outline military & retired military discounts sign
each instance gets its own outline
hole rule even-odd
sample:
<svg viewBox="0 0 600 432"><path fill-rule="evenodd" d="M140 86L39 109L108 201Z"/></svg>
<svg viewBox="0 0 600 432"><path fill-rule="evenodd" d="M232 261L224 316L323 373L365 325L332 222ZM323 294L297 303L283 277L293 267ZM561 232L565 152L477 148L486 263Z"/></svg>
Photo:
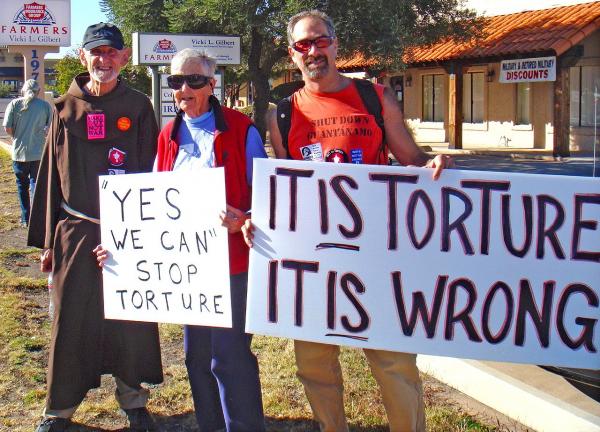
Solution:
<svg viewBox="0 0 600 432"><path fill-rule="evenodd" d="M556 81L556 56L551 57L547 57L520 59L506 60L501 61L499 83L505 83L532 82Z"/></svg>
<svg viewBox="0 0 600 432"><path fill-rule="evenodd" d="M105 317L111 319L205 325L220 327L231 327L228 245L228 231L220 225L219 214L225 207L224 171L221 167L187 172L172 172L101 176L99 180L101 213L101 231L102 245L112 253L103 270Z"/></svg>
<svg viewBox="0 0 600 432"><path fill-rule="evenodd" d="M5 1L0 8L0 45L37 45L60 46L70 46L70 0L41 0L32 2L20 1Z"/></svg>
<svg viewBox="0 0 600 432"><path fill-rule="evenodd" d="M597 179L537 175L445 170L440 180L434 182L428 169L276 160L255 160L252 209L256 232L251 256L247 319L247 332L334 344L446 356L597 369L600 363L599 301L600 291L600 185Z"/></svg>

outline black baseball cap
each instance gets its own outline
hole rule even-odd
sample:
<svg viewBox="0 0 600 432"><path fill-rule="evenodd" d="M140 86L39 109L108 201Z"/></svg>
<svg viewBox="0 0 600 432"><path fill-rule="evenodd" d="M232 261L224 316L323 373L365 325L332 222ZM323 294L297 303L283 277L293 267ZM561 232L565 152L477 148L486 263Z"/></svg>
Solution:
<svg viewBox="0 0 600 432"><path fill-rule="evenodd" d="M89 50L101 46L110 46L119 50L123 49L124 45L123 37L121 31L113 24L100 22L102 23L95 24L88 27L84 35L82 46L85 49Z"/></svg>

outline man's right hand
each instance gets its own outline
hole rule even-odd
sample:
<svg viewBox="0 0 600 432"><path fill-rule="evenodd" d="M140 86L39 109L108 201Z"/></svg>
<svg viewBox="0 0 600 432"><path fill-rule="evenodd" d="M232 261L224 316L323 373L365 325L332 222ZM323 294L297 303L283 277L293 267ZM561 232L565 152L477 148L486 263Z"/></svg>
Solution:
<svg viewBox="0 0 600 432"><path fill-rule="evenodd" d="M104 263L109 257L110 252L108 250L104 249L102 245L97 245L93 250L93 252L96 256L96 258L98 262L98 265L101 269L104 265Z"/></svg>
<svg viewBox="0 0 600 432"><path fill-rule="evenodd" d="M44 249L40 257L40 270L43 272L47 273L52 271L52 249Z"/></svg>

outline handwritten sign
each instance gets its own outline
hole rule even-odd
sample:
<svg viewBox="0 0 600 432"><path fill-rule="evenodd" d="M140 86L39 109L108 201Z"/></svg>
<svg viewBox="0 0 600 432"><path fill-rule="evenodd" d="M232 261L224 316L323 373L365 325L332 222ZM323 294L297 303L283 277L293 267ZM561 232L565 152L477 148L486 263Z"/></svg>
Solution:
<svg viewBox="0 0 600 432"><path fill-rule="evenodd" d="M113 319L231 327L228 245L227 230L220 225L219 212L225 208L224 172L222 167L183 173L174 172L105 176L99 177L101 214L101 234L103 246L111 252L111 258L107 261L103 271L105 317Z"/></svg>
<svg viewBox="0 0 600 432"><path fill-rule="evenodd" d="M255 160L253 198L253 221L256 225L255 244L251 251L247 332L341 345L468 358L588 368L599 368L600 333L598 328L600 285L600 185L597 179L519 174L447 170L434 182L428 169L276 160Z"/></svg>

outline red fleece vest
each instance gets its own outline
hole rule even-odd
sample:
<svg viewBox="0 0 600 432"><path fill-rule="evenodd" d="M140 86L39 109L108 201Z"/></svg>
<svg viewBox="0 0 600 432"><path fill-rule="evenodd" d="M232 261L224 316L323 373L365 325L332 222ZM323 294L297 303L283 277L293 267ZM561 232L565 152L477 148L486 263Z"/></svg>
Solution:
<svg viewBox="0 0 600 432"><path fill-rule="evenodd" d="M251 197L251 192L246 179L246 141L248 130L252 123L248 117L234 110L224 107L219 107L224 121L225 130L220 130L218 116L215 112L217 128L215 132L214 149L217 167L225 167L226 203L243 211L250 209ZM176 141L169 138L175 121L171 121L164 127L159 136L157 154L157 171L171 171L178 153L179 145ZM230 274L236 274L248 271L248 257L249 251L241 233L229 234L229 256Z"/></svg>

